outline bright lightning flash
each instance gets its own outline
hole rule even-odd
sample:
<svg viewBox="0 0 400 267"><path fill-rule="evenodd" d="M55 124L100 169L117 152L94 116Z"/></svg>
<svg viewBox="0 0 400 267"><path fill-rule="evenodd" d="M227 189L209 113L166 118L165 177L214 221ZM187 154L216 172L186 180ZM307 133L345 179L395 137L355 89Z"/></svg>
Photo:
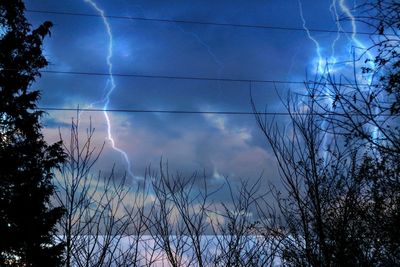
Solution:
<svg viewBox="0 0 400 267"><path fill-rule="evenodd" d="M315 44L317 57L317 61L316 65L317 73L323 73L324 70L323 65L323 60L321 52L321 47L319 43L311 34L307 26L306 25L306 21L304 17L302 4L301 0L298 0L300 16L301 17L303 29L305 30L309 39Z"/></svg>
<svg viewBox="0 0 400 267"><path fill-rule="evenodd" d="M364 55L366 58L370 68L373 69L375 68L374 61L374 57L372 54L366 47L357 37L357 29L356 20L349 7L345 4L345 0L339 0L339 5L342 12L350 19L352 30L351 38L350 39L352 43L352 47L361 50L361 53L365 53ZM365 83L366 81L368 85L372 83L372 74L368 74L370 75L364 75L359 77L355 77L356 79L360 79L361 81L363 78ZM379 132L378 127L373 127L372 132L372 137L373 139L377 139ZM337 4L336 3L337 0L333 0L333 4Z"/></svg>
<svg viewBox="0 0 400 267"><path fill-rule="evenodd" d="M112 129L111 120L107 111L110 100L110 96L116 87L116 85L113 74L112 55L113 57L113 37L111 27L105 15L104 11L100 8L98 6L94 1L90 0L83 0L87 3L91 5L102 18L109 40L108 44L108 48L106 60L108 67L108 71L109 79L107 83L108 90L107 90L104 98L103 113L104 114L107 126L107 138L110 142L113 149L121 154L126 164L127 168L127 172L130 177L134 178L132 170L130 161L127 153L122 149L117 146L114 139L112 135Z"/></svg>
<svg viewBox="0 0 400 267"><path fill-rule="evenodd" d="M355 53L356 49L364 53L364 57L368 59L368 63L373 70L374 65L373 62L373 56L371 53L357 36L357 29L356 20L349 7L346 5L345 0L332 0L329 9L335 21L337 29L337 34L331 45L331 55L327 56L328 60L323 58L322 54L323 48L320 43L315 37L311 35L310 31L307 27L303 12L303 8L301 0L298 0L299 10L303 28L306 32L308 38L313 42L315 46L317 59L316 66L317 74L322 75L326 74L327 70L330 74L335 71L335 65L337 61L335 53L335 48L336 44L340 38L340 33L344 31L340 23L338 12L338 8L340 8L341 12L350 20L352 32L350 37L348 34L347 37L351 46L350 53ZM355 77L360 84L362 79L370 85L372 81L372 75L367 76L363 75L359 77ZM326 101L330 107L334 100L329 96L329 92L326 90ZM376 128L372 129L373 138L376 138L378 134ZM325 136L324 145L326 145L327 139Z"/></svg>

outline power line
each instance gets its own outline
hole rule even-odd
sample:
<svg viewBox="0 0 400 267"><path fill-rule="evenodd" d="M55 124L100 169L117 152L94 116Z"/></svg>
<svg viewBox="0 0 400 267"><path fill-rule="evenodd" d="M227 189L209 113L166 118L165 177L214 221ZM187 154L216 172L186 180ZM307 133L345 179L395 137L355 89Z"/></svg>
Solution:
<svg viewBox="0 0 400 267"><path fill-rule="evenodd" d="M192 115L201 114L206 114L227 115L254 115L254 112L238 111L207 111L185 110L160 110L138 109L109 109L87 108L68 108L46 107L38 107L37 109L41 110L50 111L70 111L101 112L109 112L132 113L154 113L177 114L194 114ZM271 115L276 115L280 116L285 115L289 115L289 113L281 112L263 112L258 114Z"/></svg>
<svg viewBox="0 0 400 267"><path fill-rule="evenodd" d="M124 16L108 15L104 15L104 17L112 19L120 19L141 21L145 21L165 23L193 24L199 25L212 26L232 27L241 28L267 29L273 30L290 31L307 31L303 28L293 27L287 27L264 25L245 24L231 23L224 23L203 21L187 20L170 19L150 18L142 17ZM48 14L59 15L74 16L91 17L101 17L100 15L96 14L60 11L55 11L39 10L29 9L25 12L34 13ZM337 33L337 30L319 29L312 29L307 29L312 32L331 33ZM377 35L376 33L366 32L356 32L356 34L365 35ZM355 33L351 31L339 31L342 33L351 34Z"/></svg>
<svg viewBox="0 0 400 267"><path fill-rule="evenodd" d="M304 84L304 82L298 81L291 81L271 80L249 79L220 78L210 77L187 76L165 75L136 74L117 73L113 73L112 76L119 77L124 77L147 78L163 79L184 80L190 80L211 81L234 82L240 82L247 83L251 82L256 83L282 83L286 84L289 83L300 84ZM69 71L47 70L43 70L42 73L59 74L83 75L94 76L110 76L110 73L96 72L89 72Z"/></svg>
<svg viewBox="0 0 400 267"><path fill-rule="evenodd" d="M154 79L161 79L184 80L212 81L231 82L254 83L262 83L285 84L309 84L324 85L329 84L329 82L307 81L294 81L274 80L252 79L245 79L223 78L209 77L187 76L159 75L139 74L113 73L112 76L119 77L147 78ZM96 72L90 72L70 71L48 70L42 70L41 73L58 74L75 75L98 76L110 76L110 73ZM342 83L335 83L335 86L373 86L368 84ZM2 69L8 71L13 71L10 69Z"/></svg>
<svg viewBox="0 0 400 267"><path fill-rule="evenodd" d="M71 111L98 112L108 112L131 113L153 113L172 114L195 115L207 114L222 115L255 115L278 116L340 116L350 115L357 116L364 116L361 114L355 113L353 114L349 113L349 114L330 112L317 112L311 113L289 112L257 112L243 111L207 111L185 110L163 110L141 109L109 109L87 108L69 108L47 107L38 107L37 110L52 111ZM381 114L378 116L392 116L389 114Z"/></svg>

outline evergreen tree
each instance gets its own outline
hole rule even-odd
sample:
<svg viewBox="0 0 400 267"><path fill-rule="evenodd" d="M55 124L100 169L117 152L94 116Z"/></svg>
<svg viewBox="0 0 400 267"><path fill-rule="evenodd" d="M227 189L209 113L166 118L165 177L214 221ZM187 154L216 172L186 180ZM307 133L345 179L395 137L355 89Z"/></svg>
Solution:
<svg viewBox="0 0 400 267"><path fill-rule="evenodd" d="M59 143L48 145L42 136L40 119L43 113L35 108L40 95L39 91L28 90L36 78L40 76L39 70L49 64L42 53L42 45L44 37L50 33L51 22L45 22L36 29L32 30L24 15L25 6L22 0L0 0L0 167L0 266L59 266L62 261L63 245L54 242L55 225L63 213L63 208L59 207L55 208L50 208L50 198L55 189L51 182L53 175L53 171L64 159L64 154Z"/></svg>

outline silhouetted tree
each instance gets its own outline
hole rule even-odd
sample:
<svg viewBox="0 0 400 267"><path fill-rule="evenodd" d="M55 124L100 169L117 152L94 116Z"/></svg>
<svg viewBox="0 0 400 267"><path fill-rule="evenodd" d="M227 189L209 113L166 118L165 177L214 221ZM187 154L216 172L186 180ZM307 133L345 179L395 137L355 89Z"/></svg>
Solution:
<svg viewBox="0 0 400 267"><path fill-rule="evenodd" d="M54 182L57 188L54 202L65 207L66 211L58 226L61 231L59 238L65 245L65 266L80 266L84 267L97 266L150 266L154 260L152 256L156 251L150 244L146 244L146 221L148 217L146 213L146 202L148 202L148 191L140 185L134 186L127 183L125 176L118 177L112 168L108 175L100 173L95 174L94 167L102 152L104 144L97 149L93 143L94 131L90 123L89 127L86 131L86 135L82 136L79 129L79 112L76 120L72 120L69 138L63 138L60 131L60 140L64 139L63 144L67 157Z"/></svg>
<svg viewBox="0 0 400 267"><path fill-rule="evenodd" d="M324 118L336 128L336 134L341 134L345 136L348 142L356 142L360 144L370 144L382 151L400 156L400 128L399 124L400 116L400 2L393 0L374 0L357 7L360 14L357 18L358 22L368 26L371 31L370 39L371 43L370 47L361 53L356 48L353 63L354 70L353 75L336 75L329 73L329 68L324 79L325 85L317 88L314 92L316 96L328 95L332 97L333 101L332 105L326 105L326 101L321 101L317 103L324 113L334 112L334 116ZM366 63L360 69L360 63Z"/></svg>
<svg viewBox="0 0 400 267"><path fill-rule="evenodd" d="M228 180L220 186L213 189L207 181L206 176L195 173L187 177L179 173L175 175L169 174L168 167L161 164L159 174L153 174L151 179L155 197L154 205L151 211L148 229L158 248L164 256L158 261L167 262L167 266L273 266L277 265L276 251L279 246L280 235L275 235L275 227L273 213L267 201L267 193L262 193L259 179L256 183L242 182L235 188ZM225 186L228 190L230 199L226 202L213 200L214 194L219 194Z"/></svg>
<svg viewBox="0 0 400 267"><path fill-rule="evenodd" d="M358 7L361 11L358 20L367 23L375 32L371 35L372 45L368 50L377 56L365 60L365 67L360 68L358 58L354 57L353 76L349 77L344 74L336 75L329 72L329 68L313 83L307 83L308 96L300 100L295 97L289 97L286 108L290 116L291 127L285 128L274 120L269 121L255 110L258 123L271 146L277 160L284 188L283 192L275 190L282 219L282 226L287 237L282 240L280 254L285 265L292 266L399 266L400 252L400 168L400 114L399 110L400 66L399 56L400 4L392 0L369 1Z"/></svg>
<svg viewBox="0 0 400 267"><path fill-rule="evenodd" d="M55 190L51 182L53 175L53 169L58 167L63 160L64 155L59 143L50 146L45 142L41 133L42 126L40 120L43 112L36 110L36 103L39 97L39 91L32 91L28 89L39 75L40 69L46 66L47 62L42 53L42 43L44 39L53 23L46 21L36 29L32 30L24 15L24 3L20 0L2 0L0 4L0 161L1 168L0 175L0 266L57 266L61 264L63 245L55 242L54 237L56 223L62 215L63 207L49 208L49 199Z"/></svg>
<svg viewBox="0 0 400 267"><path fill-rule="evenodd" d="M333 126L337 134L344 136L347 145L351 146L362 147L365 153L358 167L357 179L362 185L364 203L363 208L363 223L368 226L365 230L365 236L369 238L369 255L373 260L372 265L391 266L400 265L400 233L398 226L400 222L400 171L399 167L400 157L400 2L393 0L378 0L374 1L368 1L358 7L360 11L357 20L370 28L373 33L370 37L372 44L368 49L375 57L365 59L366 65L347 79L353 85L345 86L335 79L334 75L328 73L326 86L319 89L316 95L323 91L334 96L333 107L319 105L324 113L329 109L333 110L335 115L324 118ZM368 84L361 84L356 81L363 75ZM355 70L357 61L353 61Z"/></svg>
<svg viewBox="0 0 400 267"><path fill-rule="evenodd" d="M280 255L285 264L292 266L344 266L339 264L343 257L354 259L348 266L353 266L358 260L352 252L342 253L348 249L358 248L354 243L359 237L360 232L352 228L358 224L355 215L358 205L357 192L353 192L358 189L354 180L355 160L349 149L342 150L339 139L333 138L330 143L330 151L324 149L327 133L320 130L323 122L318 120L316 106L313 100L298 107L298 101L294 99L289 101L287 108L290 115L291 126L288 132L282 124L274 121L269 122L262 119L262 115L257 115L258 122L270 145L277 161L284 190L274 190L282 220L283 235L280 250ZM307 104L306 112L301 112Z"/></svg>
<svg viewBox="0 0 400 267"><path fill-rule="evenodd" d="M94 144L94 130L90 123L85 135L80 134L79 126L79 112L77 119L72 121L69 138L64 138L60 135L67 158L54 182L57 188L54 202L65 207L66 213L59 222L60 240L65 243L66 266L165 266L234 266L274 266L276 250L279 246L279 236L274 235L273 214L264 208L269 207L267 203L267 193L261 193L260 180L255 183L241 182L236 189L227 182L223 184L229 188L230 200L226 203L213 201L211 197L222 189L217 186L212 191L205 177L195 174L188 176L179 174L171 175L168 171L168 165L160 164L159 173L147 168L143 179L137 179L138 185L129 185L124 177L117 177L112 169L109 175L94 174L94 169L104 146L96 148Z"/></svg>

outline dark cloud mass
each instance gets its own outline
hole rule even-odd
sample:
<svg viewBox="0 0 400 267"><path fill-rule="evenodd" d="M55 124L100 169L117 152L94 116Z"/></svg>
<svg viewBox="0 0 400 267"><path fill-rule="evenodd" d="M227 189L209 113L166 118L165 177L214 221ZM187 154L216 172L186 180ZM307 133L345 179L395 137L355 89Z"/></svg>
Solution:
<svg viewBox="0 0 400 267"><path fill-rule="evenodd" d="M316 68L317 53L315 44L304 31L298 31L159 22L119 19L109 19L113 37L113 72L118 74L133 74L263 80L304 81L307 74L314 75ZM255 122L254 116L243 115L186 114L128 113L109 113L112 125L112 133L118 146L126 151L133 166L134 175L141 176L149 164L156 166L162 157L168 161L172 169L188 172L205 169L208 176L217 179L225 175L234 178L256 179L262 173L266 179L273 180L277 178L273 156ZM116 87L110 96L109 108L118 109L244 111L251 111L249 83L245 82L209 81L127 77L115 76ZM96 0L97 5L108 15L240 24L265 25L280 27L303 28L298 2L294 0L274 1L114 1ZM109 40L102 18L26 12L34 27L44 20L51 20L54 24L51 38L46 39L45 52L50 62L48 70L108 73L108 68L106 60ZM97 76L44 73L42 77L34 86L43 90L40 106L66 108L84 107L103 108L104 97L110 85L107 76ZM305 92L302 84L276 84L255 82L250 85L258 108L267 107L269 111L284 111L278 96L284 97L290 92ZM326 1L304 0L302 4L304 17L309 28L335 30L336 25L330 9L333 2L338 7L340 1ZM114 162L122 171L126 166L120 154L112 150L107 137L107 126L102 112L85 112L81 118L83 128L91 116L99 144L107 142L101 167L111 166ZM338 36L334 33L311 32L312 37L320 43L322 60L329 60L333 50L338 59L349 59L352 44L348 36L343 33L332 48L332 44ZM55 1L45 0L41 1L29 0L26 4L28 10L54 11L91 14L99 14L85 0ZM49 140L57 137L58 127L66 129L75 112L49 112L45 130ZM348 19L341 24L344 30L352 30ZM353 7L353 1L343 1L348 7Z"/></svg>

